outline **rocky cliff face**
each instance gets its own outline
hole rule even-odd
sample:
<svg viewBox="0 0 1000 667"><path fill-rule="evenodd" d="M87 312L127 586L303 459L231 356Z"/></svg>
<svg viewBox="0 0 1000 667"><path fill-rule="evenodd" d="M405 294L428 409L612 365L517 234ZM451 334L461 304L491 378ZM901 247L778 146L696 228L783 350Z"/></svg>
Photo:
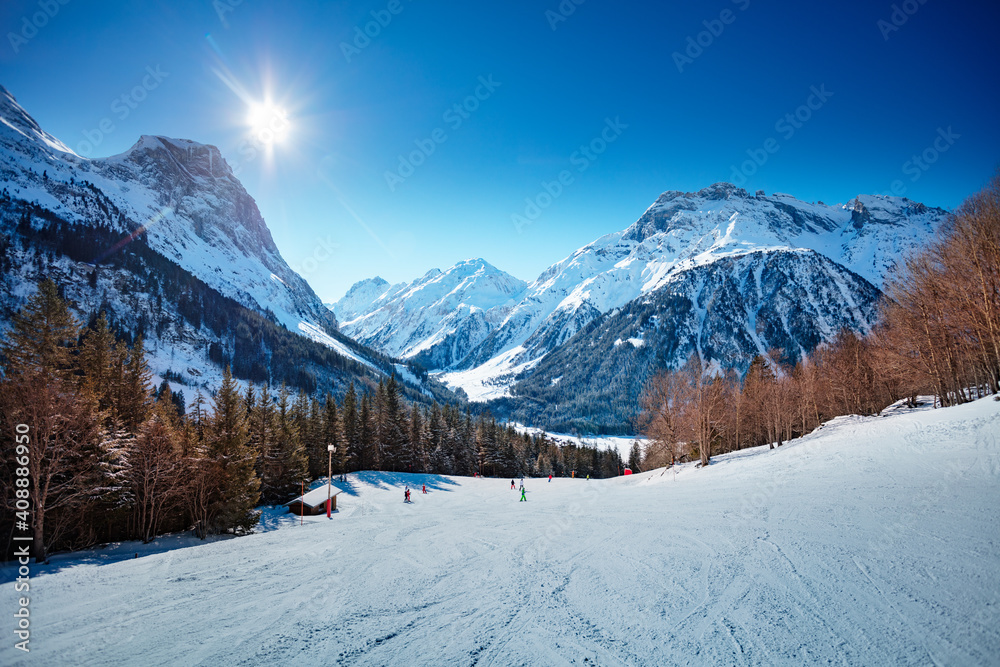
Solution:
<svg viewBox="0 0 1000 667"><path fill-rule="evenodd" d="M216 147L185 140L145 135L124 154L100 159L84 159L40 128L6 89L0 88L0 181L11 199L35 203L68 221L84 225L96 222L87 207L87 195L101 199L109 212L102 221L114 231L141 236L149 246L223 294L256 311L268 314L292 331L319 328L328 332L336 330L336 320L305 281L288 267L278 251L254 201L234 175ZM91 259L92 263L104 260L100 252Z"/></svg>

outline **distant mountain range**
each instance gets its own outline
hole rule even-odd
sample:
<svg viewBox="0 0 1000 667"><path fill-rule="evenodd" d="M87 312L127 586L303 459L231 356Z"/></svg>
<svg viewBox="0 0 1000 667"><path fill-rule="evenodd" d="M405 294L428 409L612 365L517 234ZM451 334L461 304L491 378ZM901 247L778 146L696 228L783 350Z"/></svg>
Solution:
<svg viewBox="0 0 1000 667"><path fill-rule="evenodd" d="M656 369L676 366L693 353L722 368L745 370L755 355L779 347L794 361L845 327L865 333L873 325L883 282L894 261L927 243L947 213L900 197L859 196L844 204L806 203L786 194L752 194L729 183L718 183L695 193L666 192L626 230L601 237L546 270L527 285L480 259L465 261L443 272L434 270L412 284L391 286L379 278L359 282L333 307L345 333L388 354L417 361L478 402L493 400L496 411L530 424L557 429L629 431L642 384Z"/></svg>
<svg viewBox="0 0 1000 667"><path fill-rule="evenodd" d="M284 262L257 207L216 147L180 139L144 135L126 153L102 159L85 159L42 129L5 88L0 88L0 306L6 322L34 290L33 285L46 277L54 279L84 322L103 309L125 337L144 335L154 372L176 383L176 387L217 384L222 364L232 364L236 376L257 381L286 382L302 388L342 391L348 381L370 382L396 370L412 381L416 374L398 368L394 359L361 346L339 332L336 319L304 280ZM414 380L418 392L430 390L420 380Z"/></svg>

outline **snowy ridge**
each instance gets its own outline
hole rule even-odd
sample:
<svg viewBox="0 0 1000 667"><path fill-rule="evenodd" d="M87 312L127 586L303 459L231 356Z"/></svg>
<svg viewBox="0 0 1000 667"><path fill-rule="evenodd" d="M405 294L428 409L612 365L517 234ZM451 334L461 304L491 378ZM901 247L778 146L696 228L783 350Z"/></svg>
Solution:
<svg viewBox="0 0 1000 667"><path fill-rule="evenodd" d="M511 376L515 368L537 362L597 318L636 299L668 287L682 273L707 267L723 259L763 253L806 250L819 254L878 289L895 261L927 243L946 215L944 210L925 206L904 198L862 195L841 206L802 202L788 195L753 195L728 183L719 183L695 193L666 192L628 229L602 237L554 265L529 284L520 300L509 304L506 317L473 352L452 367L443 366L443 380L474 395L497 396L496 379ZM852 317L858 309L846 292L844 301ZM501 354L506 361L498 365Z"/></svg>
<svg viewBox="0 0 1000 667"><path fill-rule="evenodd" d="M465 357L503 318L510 303L515 302L525 289L525 283L477 258L461 262L443 271L433 269L414 282L389 286L386 281L378 278L356 283L342 299L333 305L334 312L341 318L343 331L360 342L399 358L413 358L430 367L448 366Z"/></svg>
<svg viewBox="0 0 1000 667"><path fill-rule="evenodd" d="M792 363L843 328L866 333L876 319L879 290L862 278L812 250L771 250L722 257L711 263L678 272L659 288L595 318L581 332L550 351L508 387L518 403L513 416L526 423L561 429L573 427L585 432L598 427L626 433L633 429L641 390L653 370L678 366L695 353L715 371L730 367L744 373L753 358L775 348L783 350Z"/></svg>

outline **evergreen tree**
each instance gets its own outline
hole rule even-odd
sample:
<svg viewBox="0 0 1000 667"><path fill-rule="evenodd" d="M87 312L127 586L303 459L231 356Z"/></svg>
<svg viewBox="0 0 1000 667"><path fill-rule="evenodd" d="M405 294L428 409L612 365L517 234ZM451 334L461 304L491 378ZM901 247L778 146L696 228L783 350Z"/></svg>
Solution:
<svg viewBox="0 0 1000 667"><path fill-rule="evenodd" d="M152 374L145 358L144 341L141 333L137 338L129 354L128 362L124 369L121 400L118 409L122 425L127 432L133 434L137 433L140 425L149 417L151 405L150 386Z"/></svg>
<svg viewBox="0 0 1000 667"><path fill-rule="evenodd" d="M634 441L629 452L628 467L630 469L634 472L641 472L642 453L638 441Z"/></svg>
<svg viewBox="0 0 1000 667"><path fill-rule="evenodd" d="M423 472L427 470L423 447L424 436L423 431L423 421L418 407L415 403L411 408L410 423L410 431L408 440L405 446L406 450L404 455L404 459L407 463L406 471L415 472Z"/></svg>
<svg viewBox="0 0 1000 667"><path fill-rule="evenodd" d="M358 470L362 456L360 441L359 420L356 392L352 381L344 398L341 411L344 437L345 470Z"/></svg>
<svg viewBox="0 0 1000 667"><path fill-rule="evenodd" d="M6 360L6 371L24 376L36 375L42 378L56 380L69 380L76 370L71 353L79 336L79 325L71 313L66 303L59 295L55 283L49 278L38 285L38 291L12 319L12 327L1 349Z"/></svg>
<svg viewBox="0 0 1000 667"><path fill-rule="evenodd" d="M117 383L121 377L121 369L117 367L119 350L114 335L109 326L105 312L101 311L92 328L84 334L80 349L79 362L82 373L80 377L81 389L93 395L98 400L98 408L110 424L117 422L117 402L118 390Z"/></svg>
<svg viewBox="0 0 1000 667"><path fill-rule="evenodd" d="M296 419L295 410L289 403L288 387L283 383L277 405L274 441L267 451L263 465L262 490L266 502L282 502L297 495L303 482L308 481L308 462L304 446L301 440L299 426L302 421Z"/></svg>
<svg viewBox="0 0 1000 667"><path fill-rule="evenodd" d="M327 446L332 443L336 448L336 436L332 442L328 441L326 423L328 416L327 405L321 405L315 398L310 401L307 434L303 438L308 460L309 479L315 480L327 476L330 458ZM336 420L335 403L333 403L334 431L337 426Z"/></svg>
<svg viewBox="0 0 1000 667"><path fill-rule="evenodd" d="M254 469L257 453L250 444L245 406L228 366L224 371L223 382L215 398L215 412L207 421L205 432L205 453L211 465L213 493L207 512L208 525L206 529L210 532L249 532L258 521L260 513L254 510L260 497L260 481Z"/></svg>
<svg viewBox="0 0 1000 667"><path fill-rule="evenodd" d="M333 457L334 474L346 473L349 456L341 435L340 421L338 417L336 402L331 394L327 392L323 407L324 414L323 419L323 436L322 441L324 449L332 444L336 448Z"/></svg>
<svg viewBox="0 0 1000 667"><path fill-rule="evenodd" d="M265 469L265 462L269 453L274 446L276 430L276 411L270 393L269 385L265 382L260 388L258 393L254 393L251 383L244 401L248 409L248 429L251 446L257 454L255 465L255 470L258 476L262 481L262 495L267 495L264 480L266 476Z"/></svg>
<svg viewBox="0 0 1000 667"><path fill-rule="evenodd" d="M369 394L365 393L362 397L359 419L359 442L360 448L359 469L364 470L380 470L379 450L377 440L377 426L371 406L371 400Z"/></svg>

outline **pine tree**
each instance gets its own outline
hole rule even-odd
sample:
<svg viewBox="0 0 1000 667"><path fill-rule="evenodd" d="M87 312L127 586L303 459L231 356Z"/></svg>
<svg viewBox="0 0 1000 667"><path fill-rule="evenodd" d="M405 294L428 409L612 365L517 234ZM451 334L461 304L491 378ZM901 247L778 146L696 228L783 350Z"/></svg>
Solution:
<svg viewBox="0 0 1000 667"><path fill-rule="evenodd" d="M404 412L402 407L399 386L394 373L385 384L384 389L381 441L387 455L389 467L394 470L408 471L412 469L414 462L408 447L408 431Z"/></svg>
<svg viewBox="0 0 1000 667"><path fill-rule="evenodd" d="M115 367L117 347L115 337L109 326L105 312L101 311L92 328L84 334L79 357L79 361L82 372L80 379L81 389L94 395L98 401L98 408L106 417L109 423L117 422L117 414L114 410L118 393L115 381Z"/></svg>
<svg viewBox="0 0 1000 667"><path fill-rule="evenodd" d="M151 405L150 384L152 375L145 357L143 336L139 334L129 354L128 362L124 369L122 381L122 395L118 410L122 425L128 433L137 434L140 425L149 418Z"/></svg>
<svg viewBox="0 0 1000 667"><path fill-rule="evenodd" d="M345 470L358 470L362 456L359 429L356 392L352 381L344 398L341 412L344 438Z"/></svg>
<svg viewBox="0 0 1000 667"><path fill-rule="evenodd" d="M200 387L196 391L195 398L192 405L192 411L190 421L194 429L194 440L200 441L204 439L204 428L206 423L205 406L205 399Z"/></svg>
<svg viewBox="0 0 1000 667"><path fill-rule="evenodd" d="M360 447L359 468L363 470L380 470L379 452L377 440L377 425L371 407L371 398L366 392L362 397L359 418L359 443Z"/></svg>
<svg viewBox="0 0 1000 667"><path fill-rule="evenodd" d="M410 419L410 431L408 440L405 446L406 450L404 454L404 459L407 463L406 471L415 472L422 472L426 471L427 462L425 458L423 446L424 437L423 430L423 421L417 404L412 405Z"/></svg>
<svg viewBox="0 0 1000 667"><path fill-rule="evenodd" d="M323 408L323 436L322 441L324 449L332 444L335 448L333 465L335 473L345 473L347 469L348 453L347 448L342 440L341 431L335 400L331 394L327 392Z"/></svg>
<svg viewBox="0 0 1000 667"><path fill-rule="evenodd" d="M269 385L266 383L260 387L259 396L250 389L243 402L249 407L248 415L249 435L251 445L257 454L255 466L256 473L262 480L262 495L267 495L263 481L266 475L265 470L265 461L275 442L275 434L277 430L275 408L270 393Z"/></svg>
<svg viewBox="0 0 1000 667"><path fill-rule="evenodd" d="M266 453L263 466L262 485L263 494L266 502L280 502L295 496L302 483L308 480L308 463L294 409L289 404L289 396L287 387L283 383L276 408L274 441Z"/></svg>
<svg viewBox="0 0 1000 667"><path fill-rule="evenodd" d="M326 409L314 397L309 404L308 426L306 434L302 439L306 450L309 474L309 479L314 480L326 476L329 462L329 453L327 449L328 444L336 445L336 437L332 443L327 440L326 420L328 414ZM335 402L334 405L334 430L336 430Z"/></svg>
<svg viewBox="0 0 1000 667"><path fill-rule="evenodd" d="M1 349L6 360L7 373L15 373L25 376L37 375L47 379L69 380L76 369L71 354L79 337L79 325L63 299L59 296L57 287L51 279L47 279L38 285L38 292L32 297L21 311L13 316L11 330Z"/></svg>
<svg viewBox="0 0 1000 667"><path fill-rule="evenodd" d="M260 481L254 469L257 454L250 445L244 404L228 365L224 371L223 382L215 398L215 412L208 420L205 431L205 452L214 469L213 496L207 511L209 532L249 532L258 521L260 513L254 510L260 496Z"/></svg>
<svg viewBox="0 0 1000 667"><path fill-rule="evenodd" d="M628 463L628 468L635 472L641 472L642 453L638 441L634 441L630 449Z"/></svg>
<svg viewBox="0 0 1000 667"><path fill-rule="evenodd" d="M427 447L430 451L431 471L440 474L454 474L454 463L448 443L448 428L441 411L441 408L436 401L432 404L428 427L428 440Z"/></svg>

